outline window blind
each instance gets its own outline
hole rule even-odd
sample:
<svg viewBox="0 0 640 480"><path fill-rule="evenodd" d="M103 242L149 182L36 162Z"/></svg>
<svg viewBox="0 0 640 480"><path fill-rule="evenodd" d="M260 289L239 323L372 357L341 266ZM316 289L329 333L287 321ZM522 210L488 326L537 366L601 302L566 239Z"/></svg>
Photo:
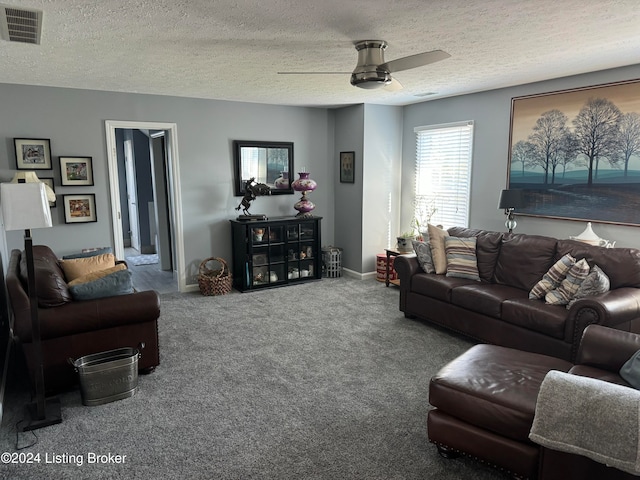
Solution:
<svg viewBox="0 0 640 480"><path fill-rule="evenodd" d="M446 228L454 226L468 227L473 137L473 121L467 121L456 123L419 127L414 128L416 135L415 218L424 228L429 217L432 224L442 225Z"/></svg>

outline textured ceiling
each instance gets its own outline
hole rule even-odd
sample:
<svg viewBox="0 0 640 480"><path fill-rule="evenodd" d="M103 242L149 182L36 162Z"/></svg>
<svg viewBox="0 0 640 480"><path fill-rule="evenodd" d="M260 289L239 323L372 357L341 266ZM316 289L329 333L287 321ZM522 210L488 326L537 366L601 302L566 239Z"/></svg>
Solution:
<svg viewBox="0 0 640 480"><path fill-rule="evenodd" d="M28 45L0 40L0 82L192 97L288 105L335 106L362 103L398 105L640 63L640 5L638 0L215 0L4 0L3 4L44 10L41 45ZM393 75L405 87L397 92L359 89L350 85L348 75L278 75L277 71L352 71L358 58L352 42L365 39L387 40L386 61L439 48L451 54L451 59Z"/></svg>

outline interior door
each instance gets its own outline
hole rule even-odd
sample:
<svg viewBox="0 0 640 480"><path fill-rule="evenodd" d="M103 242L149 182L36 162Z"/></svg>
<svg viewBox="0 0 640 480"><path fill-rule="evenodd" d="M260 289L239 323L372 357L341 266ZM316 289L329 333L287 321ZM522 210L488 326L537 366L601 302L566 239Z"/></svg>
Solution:
<svg viewBox="0 0 640 480"><path fill-rule="evenodd" d="M129 215L131 247L140 252L141 248L139 230L139 222L137 202L137 189L133 153L131 139L124 140L124 149L127 189L127 198Z"/></svg>

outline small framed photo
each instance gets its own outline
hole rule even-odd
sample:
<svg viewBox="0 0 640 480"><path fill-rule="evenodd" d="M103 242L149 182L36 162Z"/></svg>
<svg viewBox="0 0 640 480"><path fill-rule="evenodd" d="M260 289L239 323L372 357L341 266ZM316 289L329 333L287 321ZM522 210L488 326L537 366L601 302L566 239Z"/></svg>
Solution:
<svg viewBox="0 0 640 480"><path fill-rule="evenodd" d="M355 152L350 151L348 152L340 152L340 183L355 183Z"/></svg>
<svg viewBox="0 0 640 480"><path fill-rule="evenodd" d="M54 183L54 179L52 178L40 178L40 182L41 181L50 187L53 192L55 193ZM49 204L50 208L56 208L57 204L57 200L52 202L50 200Z"/></svg>
<svg viewBox="0 0 640 480"><path fill-rule="evenodd" d="M65 219L65 223L83 223L96 222L97 220L94 194L80 194L78 195L63 195L63 199Z"/></svg>
<svg viewBox="0 0 640 480"><path fill-rule="evenodd" d="M64 186L94 186L92 163L92 157L77 157L59 157L61 177L61 184Z"/></svg>
<svg viewBox="0 0 640 480"><path fill-rule="evenodd" d="M14 142L16 158L16 168L19 170L43 170L52 169L50 139L36 139L14 138Z"/></svg>

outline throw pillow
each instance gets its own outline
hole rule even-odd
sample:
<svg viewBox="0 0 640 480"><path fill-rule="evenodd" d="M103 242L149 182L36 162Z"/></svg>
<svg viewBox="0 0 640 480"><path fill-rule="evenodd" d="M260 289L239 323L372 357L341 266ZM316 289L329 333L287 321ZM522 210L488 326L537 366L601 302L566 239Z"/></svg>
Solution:
<svg viewBox="0 0 640 480"><path fill-rule="evenodd" d="M576 260L570 254L566 254L545 273L543 277L531 290L529 294L529 299L543 299L547 293L558 287L565 278L571 267L575 264Z"/></svg>
<svg viewBox="0 0 640 480"><path fill-rule="evenodd" d="M86 258L98 255L112 253L111 247L101 247L103 248L91 249L83 250L82 252L71 254L66 255L61 258L65 259Z"/></svg>
<svg viewBox="0 0 640 480"><path fill-rule="evenodd" d="M579 299L589 296L602 294L610 290L610 279L598 265L594 265L591 269L590 273L582 283L577 291L567 305L568 309Z"/></svg>
<svg viewBox="0 0 640 480"><path fill-rule="evenodd" d="M115 266L115 256L112 254L102 254L100 255L84 258L60 260L60 264L64 272L66 280L68 282L92 272L105 269L110 268Z"/></svg>
<svg viewBox="0 0 640 480"><path fill-rule="evenodd" d="M476 247L477 239L474 237L468 237L464 238L448 236L444 238L447 264L446 276L451 277L467 278L473 280L480 281L476 255Z"/></svg>
<svg viewBox="0 0 640 480"><path fill-rule="evenodd" d="M575 263L570 269L565 278L557 288L547 293L545 297L545 301L547 304L558 305L566 305L572 298L578 290L580 286L589 273L590 269L586 259L583 258Z"/></svg>
<svg viewBox="0 0 640 480"><path fill-rule="evenodd" d="M125 263L120 263L113 267L102 270L95 271L82 276L75 279L69 282L68 285L69 287L80 284L89 282L100 279L117 271L128 269Z"/></svg>
<svg viewBox="0 0 640 480"><path fill-rule="evenodd" d="M69 290L74 300L79 301L89 300L133 293L134 291L132 283L132 271L124 269L110 274L106 276L93 281L71 286Z"/></svg>
<svg viewBox="0 0 640 480"><path fill-rule="evenodd" d="M629 360L627 360L620 370L619 375L632 386L637 389L640 389L640 350L639 350L633 354Z"/></svg>
<svg viewBox="0 0 640 480"><path fill-rule="evenodd" d="M433 263L431 248L429 243L414 240L412 243L415 252L417 256L418 262L422 269L427 273L435 273L435 269Z"/></svg>
<svg viewBox="0 0 640 480"><path fill-rule="evenodd" d="M445 237L449 236L447 231L434 225L428 224L428 232L434 266L436 274L445 274L447 271L447 262L444 241Z"/></svg>

